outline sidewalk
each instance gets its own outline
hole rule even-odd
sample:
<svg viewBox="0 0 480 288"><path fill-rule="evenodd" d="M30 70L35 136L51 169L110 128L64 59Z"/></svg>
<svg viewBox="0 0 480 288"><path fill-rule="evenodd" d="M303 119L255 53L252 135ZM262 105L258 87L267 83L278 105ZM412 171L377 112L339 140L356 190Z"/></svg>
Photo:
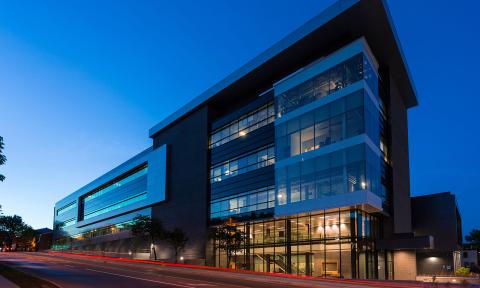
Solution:
<svg viewBox="0 0 480 288"><path fill-rule="evenodd" d="M0 275L0 287L3 288L18 288L18 286L13 283L9 280L4 277Z"/></svg>

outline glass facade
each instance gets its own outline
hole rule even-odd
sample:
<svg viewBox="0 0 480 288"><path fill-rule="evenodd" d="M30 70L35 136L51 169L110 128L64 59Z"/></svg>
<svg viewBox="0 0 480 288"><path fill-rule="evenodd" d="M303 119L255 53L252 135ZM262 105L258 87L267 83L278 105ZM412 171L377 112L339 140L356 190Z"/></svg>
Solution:
<svg viewBox="0 0 480 288"><path fill-rule="evenodd" d="M211 168L210 173L210 182L212 183L219 182L226 179L251 171L274 164L275 162L275 150L273 145L269 145L269 146L258 149L252 152L247 153L219 164L217 164Z"/></svg>
<svg viewBox="0 0 480 288"><path fill-rule="evenodd" d="M295 117L279 123L275 129L276 161L281 164L283 159L305 154L305 158L290 165L276 165L277 206L363 190L368 190L379 196L385 204L387 195L382 185L381 129L382 125L381 101L378 96L378 77L365 53L360 53L277 96L276 97L279 113L284 114L324 97L333 92L360 81L365 81L366 85L359 86L358 90L317 107ZM358 140L364 143L344 142L346 146L332 145L359 135L366 135L373 146L368 145L365 139ZM321 153L321 149L330 145L329 154ZM319 150L318 154L310 154L315 150Z"/></svg>
<svg viewBox="0 0 480 288"><path fill-rule="evenodd" d="M75 218L70 218L72 219L69 219L57 224L57 229L60 229L69 227L75 224L76 222Z"/></svg>
<svg viewBox="0 0 480 288"><path fill-rule="evenodd" d="M276 126L276 153L277 161L311 151L364 133L370 136L374 143L379 144L379 112L370 98L363 89L362 89L337 100L285 122Z"/></svg>
<svg viewBox="0 0 480 288"><path fill-rule="evenodd" d="M63 237L56 240L52 247L53 250L58 250L67 249L71 248L73 241L77 241L88 240L96 237L115 234L121 232L130 230L132 223L133 225L133 220L129 220L116 224L105 226L100 228L94 229L89 230L82 233L73 234L67 237Z"/></svg>
<svg viewBox="0 0 480 288"><path fill-rule="evenodd" d="M77 205L76 201L74 201L58 209L56 215L57 213L57 216L64 214L73 209L77 207Z"/></svg>
<svg viewBox="0 0 480 288"><path fill-rule="evenodd" d="M272 208L275 206L275 190L274 186L270 186L228 197L212 200L210 207L210 219L220 218L224 218L265 209Z"/></svg>
<svg viewBox="0 0 480 288"><path fill-rule="evenodd" d="M80 214L83 220L89 219L94 217L120 208L145 199L147 198L147 176L148 168L144 165L133 170L127 175L92 192L81 198L80 197L81 205Z"/></svg>
<svg viewBox="0 0 480 288"><path fill-rule="evenodd" d="M384 258L382 253L375 252L373 241L378 235L379 227L378 219L362 210L339 210L327 212L323 211L306 215L299 215L286 218L243 223L236 225L237 230L245 232L248 238L243 244L242 248L234 257L233 261L237 269L245 269L263 272L289 273L312 276L356 278L377 278L379 273L376 267L380 265ZM227 267L225 251L217 248L214 241L215 261L217 267Z"/></svg>
<svg viewBox="0 0 480 288"><path fill-rule="evenodd" d="M360 144L352 147L303 161L284 167L276 169L277 205L281 205L325 197L368 189L379 196L383 199L385 198L380 187L380 158L372 151L368 145Z"/></svg>
<svg viewBox="0 0 480 288"><path fill-rule="evenodd" d="M275 129L275 207L364 190L370 191L386 201L387 196L382 184L382 162L387 149L381 139L385 123L382 102L378 95L378 76L367 55L361 52L286 91L275 95L276 115L280 117L289 117L288 113L332 94L355 83L366 83L351 88L345 96L336 93L335 100L327 100L309 106L303 114L288 118L278 118ZM237 229L248 235L241 250L236 253L233 266L237 269L246 269L264 272L290 273L304 275L330 277L392 279L391 254L375 249L375 239L379 239L379 220L371 214L361 210L343 207L334 210L324 211L320 210L258 221L250 219L243 223L234 223ZM214 214L226 217L238 214L240 205L248 211L245 195L236 195L229 198L219 199L210 207ZM227 262L226 254L214 244L215 264L221 268L233 265ZM212 178L222 174L220 170L212 173Z"/></svg>
<svg viewBox="0 0 480 288"><path fill-rule="evenodd" d="M143 200L147 198L147 191L143 192L126 199L123 199L115 203L106 206L94 211L88 213L84 215L84 220L89 219L102 214L112 211L139 201Z"/></svg>
<svg viewBox="0 0 480 288"><path fill-rule="evenodd" d="M245 135L257 129L267 125L274 122L275 116L274 103L270 103L257 109L256 110L245 115L236 120L235 120L221 128L216 130L211 134L210 139L210 147L211 149L222 145Z"/></svg>
<svg viewBox="0 0 480 288"><path fill-rule="evenodd" d="M329 69L293 88L281 94L276 97L276 113L280 117L300 107L322 98L363 79L364 79L374 95L378 95L378 78L376 73L369 61L367 56L362 53L360 53L341 63Z"/></svg>
<svg viewBox="0 0 480 288"><path fill-rule="evenodd" d="M148 167L146 167L130 175L111 184L106 187L92 193L91 193L83 199L86 203L96 198L111 192L116 189L118 188L147 174L148 170Z"/></svg>

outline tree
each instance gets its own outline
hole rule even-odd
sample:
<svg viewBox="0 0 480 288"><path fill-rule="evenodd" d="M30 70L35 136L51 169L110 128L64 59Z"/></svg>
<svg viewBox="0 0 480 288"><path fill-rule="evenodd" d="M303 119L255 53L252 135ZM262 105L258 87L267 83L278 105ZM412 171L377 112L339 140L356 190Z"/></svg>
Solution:
<svg viewBox="0 0 480 288"><path fill-rule="evenodd" d="M24 250L27 250L35 236L35 230L30 226L24 223L21 217L17 215L9 216L5 216L1 215L0 218L0 230L6 237L6 242L13 243L17 244L17 246Z"/></svg>
<svg viewBox="0 0 480 288"><path fill-rule="evenodd" d="M178 228L174 228L174 230L172 231L167 231L165 240L173 247L175 256L175 263L179 262L178 261L178 256L179 252L183 250L185 246L188 241L188 239L182 229Z"/></svg>
<svg viewBox="0 0 480 288"><path fill-rule="evenodd" d="M22 250L27 251L32 247L32 241L34 241L35 237L35 231L30 225L24 224L15 242L16 242L19 247L21 247Z"/></svg>
<svg viewBox="0 0 480 288"><path fill-rule="evenodd" d="M17 237L19 237L24 228L24 223L21 217L17 215L12 215L14 216L0 216L0 229L4 231L10 239L10 241L15 241Z"/></svg>
<svg viewBox="0 0 480 288"><path fill-rule="evenodd" d="M4 137L0 136L0 166L5 164L5 163L7 160L6 156L3 154L4 146L3 138ZM0 175L0 182L1 182L5 180L5 176L1 174Z"/></svg>
<svg viewBox="0 0 480 288"><path fill-rule="evenodd" d="M210 237L215 241L218 248L223 250L226 252L227 260L227 268L230 267L231 261L233 256L235 256L238 251L242 250L242 247L246 240L246 236L245 232L238 230L235 226L230 223L225 223L220 226L211 228L213 229L210 232Z"/></svg>
<svg viewBox="0 0 480 288"><path fill-rule="evenodd" d="M157 260L157 256L155 248L155 243L161 240L165 239L166 233L161 222L155 219L145 216L139 215L134 218L133 223L131 230L132 236L149 241L154 254L154 259Z"/></svg>
<svg viewBox="0 0 480 288"><path fill-rule="evenodd" d="M475 249L480 250L480 230L476 229L472 229L474 230L470 231L469 235L466 236L465 239L467 241L466 246L467 246L471 249Z"/></svg>

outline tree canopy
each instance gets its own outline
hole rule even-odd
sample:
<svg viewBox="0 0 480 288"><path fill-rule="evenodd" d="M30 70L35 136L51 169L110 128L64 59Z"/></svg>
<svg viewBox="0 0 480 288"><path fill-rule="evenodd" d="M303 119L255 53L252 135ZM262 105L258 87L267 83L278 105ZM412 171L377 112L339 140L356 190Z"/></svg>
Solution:
<svg viewBox="0 0 480 288"><path fill-rule="evenodd" d="M465 237L466 243L467 241L466 246L472 249L479 249L480 251L480 230L478 229L474 229Z"/></svg>
<svg viewBox="0 0 480 288"><path fill-rule="evenodd" d="M7 159L3 152L4 148L4 143L3 138L4 137L0 136L0 166L5 164L7 160ZM4 181L5 180L5 176L1 174L0 175L0 181Z"/></svg>
<svg viewBox="0 0 480 288"><path fill-rule="evenodd" d="M230 267L232 257L236 255L236 253L242 249L242 247L246 240L246 233L237 229L238 228L230 223L225 223L217 227L213 227L210 232L210 238L214 240L218 248L225 251L227 258L227 266Z"/></svg>
<svg viewBox="0 0 480 288"><path fill-rule="evenodd" d="M35 236L35 230L29 225L23 222L22 218L18 215L8 216L0 215L0 233L3 239L0 239L5 243L12 244L16 244L18 249L28 250Z"/></svg>
<svg viewBox="0 0 480 288"><path fill-rule="evenodd" d="M165 235L166 233L161 222L155 219L153 219L147 216L139 215L134 218L133 223L131 227L131 232L134 237L146 240L148 240L152 246L152 249L154 254L154 258L156 261L157 257L155 247L155 243L161 240L165 239Z"/></svg>
<svg viewBox="0 0 480 288"><path fill-rule="evenodd" d="M174 251L175 259L175 263L179 262L178 261L178 256L179 252L183 250L185 248L187 241L188 243L188 238L185 234L182 229L178 228L175 228L171 231L167 231L165 240L173 247Z"/></svg>

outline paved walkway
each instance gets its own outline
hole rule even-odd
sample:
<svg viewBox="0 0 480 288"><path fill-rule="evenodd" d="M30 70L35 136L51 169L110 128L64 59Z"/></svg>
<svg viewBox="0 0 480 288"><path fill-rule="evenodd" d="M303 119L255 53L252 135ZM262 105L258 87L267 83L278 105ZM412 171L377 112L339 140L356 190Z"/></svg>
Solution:
<svg viewBox="0 0 480 288"><path fill-rule="evenodd" d="M9 280L4 277L0 275L0 287L3 288L18 288L18 286L13 283Z"/></svg>

